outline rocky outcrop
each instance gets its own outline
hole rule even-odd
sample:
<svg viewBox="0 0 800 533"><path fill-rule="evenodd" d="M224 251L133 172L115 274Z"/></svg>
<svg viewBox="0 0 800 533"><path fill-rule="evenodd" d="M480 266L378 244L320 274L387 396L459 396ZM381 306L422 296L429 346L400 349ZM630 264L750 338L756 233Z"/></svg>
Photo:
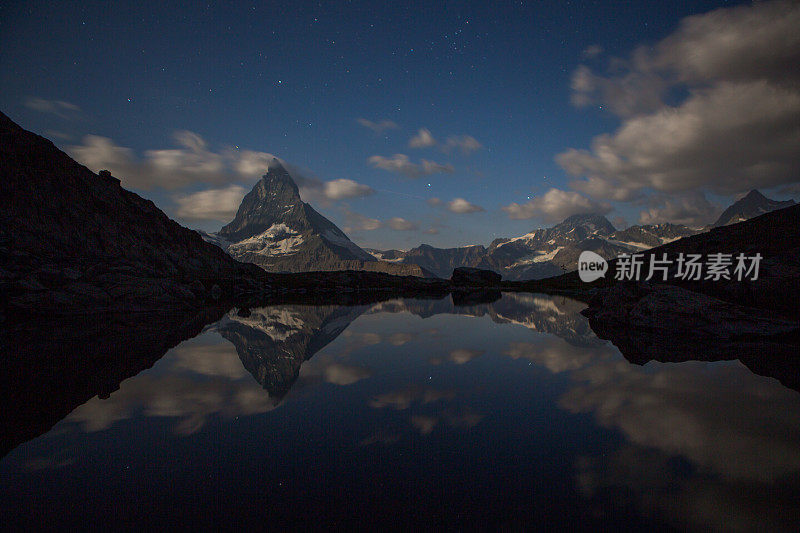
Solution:
<svg viewBox="0 0 800 533"><path fill-rule="evenodd" d="M631 363L642 364L654 360L665 362L678 362L692 360L710 361L739 359L756 373L776 377L789 387L800 390L800 357L800 324L795 320L783 318L770 311L743 306L679 287L661 284L656 285L627 283L599 291L582 313L589 318L590 325L600 338L612 341Z"/></svg>
<svg viewBox="0 0 800 533"><path fill-rule="evenodd" d="M476 286L495 285L499 284L502 279L501 275L489 270L466 267L459 267L454 270L450 279L453 285L460 286Z"/></svg>
<svg viewBox="0 0 800 533"><path fill-rule="evenodd" d="M51 312L90 307L94 309L126 307L136 309L170 306L193 306L210 298L214 286L223 287L225 293L252 288L262 283L265 277L260 269L237 262L194 232L172 221L150 201L122 188L119 181L107 172L96 174L76 162L46 139L24 130L0 112L0 237L0 286L6 311L18 310Z"/></svg>

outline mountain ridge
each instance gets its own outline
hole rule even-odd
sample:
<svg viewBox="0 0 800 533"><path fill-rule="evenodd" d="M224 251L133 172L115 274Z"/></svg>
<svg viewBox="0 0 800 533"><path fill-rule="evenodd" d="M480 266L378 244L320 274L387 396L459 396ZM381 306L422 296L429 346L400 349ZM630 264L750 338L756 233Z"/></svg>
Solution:
<svg viewBox="0 0 800 533"><path fill-rule="evenodd" d="M253 266L240 263L206 242L195 232L170 219L149 200L127 190L107 170L96 174L75 161L45 138L23 129L4 114L0 113L0 215L0 285L5 307L59 311L89 305L95 310L128 305L137 308L150 308L163 305L192 306L208 298L217 289L259 285L267 279L264 273Z"/></svg>
<svg viewBox="0 0 800 533"><path fill-rule="evenodd" d="M782 201L769 199L755 189L730 206L715 223L704 228L694 228L668 222L656 224L634 225L618 231L603 215L595 213L571 215L552 227L536 229L524 235L511 238L496 238L486 247L479 245L454 248L437 248L424 244L406 251L396 250L368 250L376 257L395 262L421 264L439 277L448 278L453 269L460 266L491 269L503 275L505 280L518 281L542 279L575 270L580 252L587 250L597 253L607 259L612 259L623 253L637 253L718 227L743 221L774 210L795 205L793 200Z"/></svg>
<svg viewBox="0 0 800 533"><path fill-rule="evenodd" d="M794 200L790 199L785 201L773 200L766 197L757 190L753 189L746 195L727 208L723 212L717 220L711 227L719 227L744 221L774 210L788 207L795 204Z"/></svg>

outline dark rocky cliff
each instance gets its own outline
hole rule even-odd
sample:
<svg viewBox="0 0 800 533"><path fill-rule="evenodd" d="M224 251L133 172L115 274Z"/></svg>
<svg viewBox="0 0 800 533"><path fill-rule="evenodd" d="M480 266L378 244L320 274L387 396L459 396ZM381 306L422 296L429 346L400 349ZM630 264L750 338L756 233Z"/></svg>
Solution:
<svg viewBox="0 0 800 533"><path fill-rule="evenodd" d="M208 298L215 284L228 288L258 283L265 278L264 273L253 266L237 262L217 247L203 241L199 234L172 221L150 201L122 188L119 181L106 172L96 174L76 162L46 139L23 129L0 113L0 241L0 284L6 309L32 309L57 311L80 306L147 308L168 305L193 305Z"/></svg>

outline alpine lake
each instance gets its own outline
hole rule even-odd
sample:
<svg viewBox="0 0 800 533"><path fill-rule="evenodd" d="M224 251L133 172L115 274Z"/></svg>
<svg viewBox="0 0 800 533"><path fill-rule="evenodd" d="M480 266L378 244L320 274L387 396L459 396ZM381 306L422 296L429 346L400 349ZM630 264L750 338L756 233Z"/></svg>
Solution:
<svg viewBox="0 0 800 533"><path fill-rule="evenodd" d="M580 313L585 304L558 296L506 292L494 302L456 305L450 296L438 300L402 299L352 306L285 304L227 311L174 335L166 319L144 329L123 320L91 316L65 323L28 325L9 336L5 365L22 349L26 360L5 372L5 404L13 423L4 429L4 455L0 461L0 529L23 530L35 522L49 529L295 529L326 528L544 530L795 530L800 513L800 393L773 376L755 374L732 353L727 360L631 363L612 343L598 338ZM104 362L93 375L73 362L83 357Z"/></svg>

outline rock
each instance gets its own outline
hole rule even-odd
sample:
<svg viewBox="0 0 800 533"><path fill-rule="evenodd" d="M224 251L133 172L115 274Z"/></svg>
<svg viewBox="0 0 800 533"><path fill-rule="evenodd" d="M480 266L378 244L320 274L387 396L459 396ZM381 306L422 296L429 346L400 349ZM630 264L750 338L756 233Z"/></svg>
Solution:
<svg viewBox="0 0 800 533"><path fill-rule="evenodd" d="M596 294L583 314L596 323L621 326L635 330L662 330L676 334L721 339L744 337L766 337L787 333L798 329L798 325L788 320L778 318L771 312L738 305L672 285L650 285L641 284L620 284L601 290Z"/></svg>
<svg viewBox="0 0 800 533"><path fill-rule="evenodd" d="M502 279L501 275L489 270L467 267L460 267L453 270L451 281L454 285L492 285L500 283Z"/></svg>
<svg viewBox="0 0 800 533"><path fill-rule="evenodd" d="M626 283L599 290L583 313L599 338L611 341L631 363L642 364L652 360L664 362L679 362L693 360L715 361L737 359L757 374L775 377L788 387L800 391L800 359L796 356L800 351L800 330L796 321L781 318L773 312L739 305L675 286Z"/></svg>

